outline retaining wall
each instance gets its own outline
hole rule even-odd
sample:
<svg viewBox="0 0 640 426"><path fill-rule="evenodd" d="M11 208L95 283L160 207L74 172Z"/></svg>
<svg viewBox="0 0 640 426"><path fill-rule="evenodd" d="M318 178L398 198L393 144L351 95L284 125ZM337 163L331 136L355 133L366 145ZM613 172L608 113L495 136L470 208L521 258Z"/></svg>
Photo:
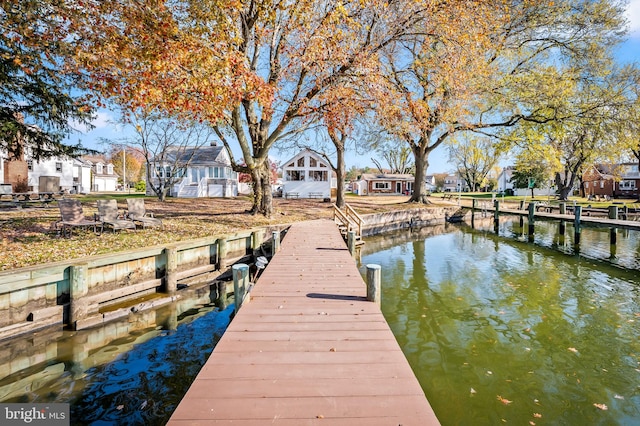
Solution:
<svg viewBox="0 0 640 426"><path fill-rule="evenodd" d="M265 242L271 239L273 231L281 232L288 226L276 226L254 229L230 235L217 236L167 245L96 256L0 272L0 340L54 325L68 325L75 329L87 328L128 315L133 310L147 309L176 300L180 296L178 290L189 285L213 280L225 272L231 264L247 256L251 256Z"/></svg>

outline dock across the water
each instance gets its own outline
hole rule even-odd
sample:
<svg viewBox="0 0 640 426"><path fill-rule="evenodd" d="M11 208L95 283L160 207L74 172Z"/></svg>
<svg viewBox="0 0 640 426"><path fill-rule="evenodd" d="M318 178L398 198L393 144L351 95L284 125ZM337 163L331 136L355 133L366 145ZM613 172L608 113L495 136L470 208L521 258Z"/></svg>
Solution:
<svg viewBox="0 0 640 426"><path fill-rule="evenodd" d="M366 300L366 286L335 224L327 219L293 224L282 243L281 249L273 258L241 308L169 421L170 425L190 424L281 425L440 425L408 363L383 316L378 305Z"/></svg>

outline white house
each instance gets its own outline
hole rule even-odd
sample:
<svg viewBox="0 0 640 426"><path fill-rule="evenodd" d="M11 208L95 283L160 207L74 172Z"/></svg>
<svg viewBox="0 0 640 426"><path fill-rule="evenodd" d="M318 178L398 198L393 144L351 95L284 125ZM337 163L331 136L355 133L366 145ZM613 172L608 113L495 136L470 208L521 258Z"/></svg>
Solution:
<svg viewBox="0 0 640 426"><path fill-rule="evenodd" d="M503 193L506 191L514 191L514 186L511 181L514 169L510 166L503 168L497 178L498 185L497 189L498 193Z"/></svg>
<svg viewBox="0 0 640 426"><path fill-rule="evenodd" d="M332 170L328 163L319 155L307 149L305 149L289 160L284 162L283 171L283 197L292 198L328 198L331 196L332 178Z"/></svg>
<svg viewBox="0 0 640 426"><path fill-rule="evenodd" d="M100 156L86 156L82 158L85 163L91 166L92 179L91 188L91 192L112 192L117 190L119 176L114 169L114 165Z"/></svg>
<svg viewBox="0 0 640 426"><path fill-rule="evenodd" d="M165 162L152 161L154 165L152 175L146 178L157 185L160 177L164 177L173 170L180 168L180 177L177 183L173 185L169 193L171 197L187 198L210 197L234 197L238 195L238 174L232 170L230 158L224 147L212 144L207 146L193 147L169 147L164 154ZM147 195L153 195L151 185L147 184Z"/></svg>

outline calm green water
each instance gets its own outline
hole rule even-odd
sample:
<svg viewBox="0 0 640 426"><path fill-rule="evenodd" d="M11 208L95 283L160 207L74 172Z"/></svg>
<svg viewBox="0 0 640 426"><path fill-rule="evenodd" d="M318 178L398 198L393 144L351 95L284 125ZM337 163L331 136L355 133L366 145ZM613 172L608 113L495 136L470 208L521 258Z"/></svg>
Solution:
<svg viewBox="0 0 640 426"><path fill-rule="evenodd" d="M611 265L601 259L610 258L608 233L603 237L583 231L582 242L603 240L602 247L581 247L580 253L589 253L589 259L577 255L569 242L562 242L540 225L534 243L524 242L517 223L500 223L500 235L494 235L492 223L482 230L450 225L368 239L362 254L362 264L373 263L382 265L382 309L442 425L544 425L640 425L640 273L619 266L637 262L637 236L632 236L620 244Z"/></svg>

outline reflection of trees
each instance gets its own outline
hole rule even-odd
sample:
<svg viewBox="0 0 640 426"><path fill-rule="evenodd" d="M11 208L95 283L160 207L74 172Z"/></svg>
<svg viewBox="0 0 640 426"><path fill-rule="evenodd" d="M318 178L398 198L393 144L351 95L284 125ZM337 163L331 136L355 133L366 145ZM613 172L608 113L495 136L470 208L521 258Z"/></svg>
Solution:
<svg viewBox="0 0 640 426"><path fill-rule="evenodd" d="M383 267L383 311L436 412L448 412L447 424L500 424L502 418L527 424L533 412L540 412L557 422L590 424L619 421L622 412L640 414L633 396L637 386L633 379L637 377L638 357L640 346L634 314L640 311L640 295L634 282L633 273L564 254L524 242L501 238L490 232L458 231L445 236L432 237L394 247L375 255L386 263ZM591 406L595 401L619 409L599 413ZM507 409L495 399L498 394L514 401ZM613 394L627 395L626 400L614 399ZM465 404L466 410L460 410L461 400ZM470 398L470 387L477 392ZM410 259L412 271L406 268Z"/></svg>

